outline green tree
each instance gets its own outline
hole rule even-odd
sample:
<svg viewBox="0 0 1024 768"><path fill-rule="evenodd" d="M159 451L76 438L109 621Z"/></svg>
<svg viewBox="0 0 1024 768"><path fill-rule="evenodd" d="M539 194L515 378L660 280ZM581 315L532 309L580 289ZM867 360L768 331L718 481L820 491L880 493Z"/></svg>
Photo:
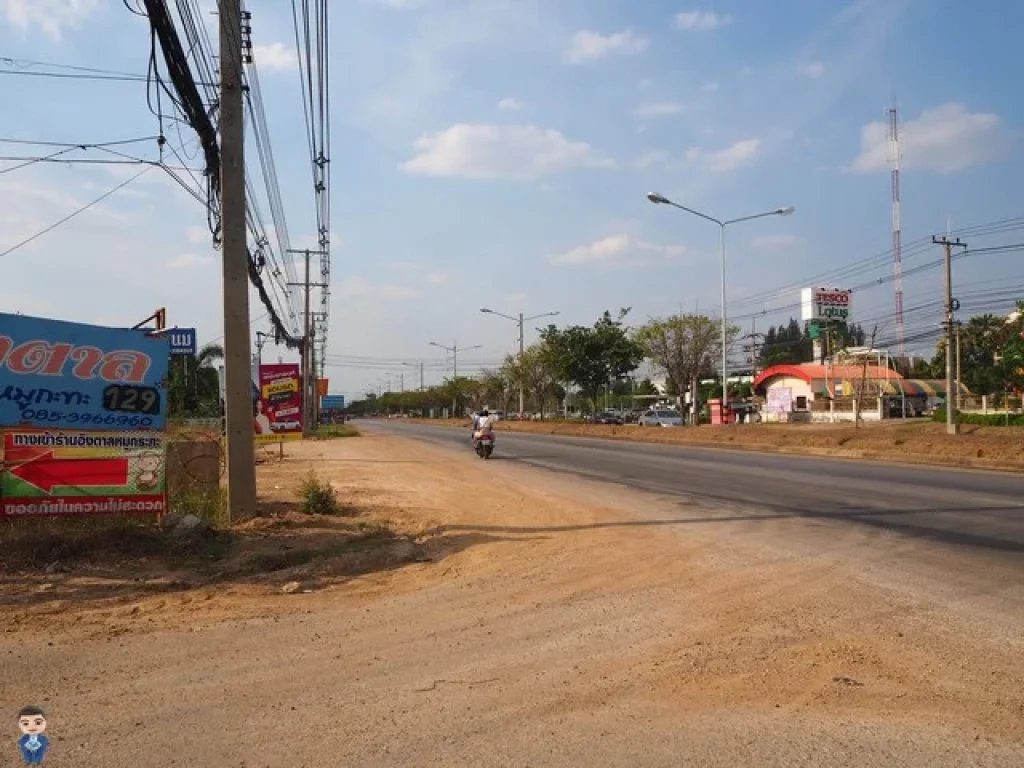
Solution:
<svg viewBox="0 0 1024 768"><path fill-rule="evenodd" d="M219 377L215 364L224 358L223 346L216 344L207 344L199 350L197 355L174 356L170 362L168 377L168 404L170 416L179 418L200 417L210 418L219 416L221 411Z"/></svg>
<svg viewBox="0 0 1024 768"><path fill-rule="evenodd" d="M636 338L643 348L646 355L660 372L666 375L671 393L678 394L691 389L700 377L715 371L715 362L721 358L721 322L700 314L683 314L652 320L637 330ZM733 326L728 333L734 339L739 330Z"/></svg>
<svg viewBox="0 0 1024 768"><path fill-rule="evenodd" d="M573 384L578 387L582 395L593 405L606 385L618 378L635 370L644 357L644 350L630 335L624 321L630 310L625 307L614 317L606 310L592 327L574 326L560 329L552 325L543 331L541 337L545 347L545 356L552 370L561 381Z"/></svg>
<svg viewBox="0 0 1024 768"><path fill-rule="evenodd" d="M543 420L548 401L555 394L558 384L558 378L553 361L553 355L543 341L525 349L522 356L516 355L508 357L505 362L504 369L517 388L521 383L526 394Z"/></svg>

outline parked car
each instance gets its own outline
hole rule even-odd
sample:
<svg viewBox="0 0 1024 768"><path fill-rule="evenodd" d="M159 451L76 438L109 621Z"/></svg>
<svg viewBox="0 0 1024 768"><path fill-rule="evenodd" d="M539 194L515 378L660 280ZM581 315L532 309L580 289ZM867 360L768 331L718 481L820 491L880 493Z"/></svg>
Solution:
<svg viewBox="0 0 1024 768"><path fill-rule="evenodd" d="M625 421L617 414L610 411L605 411L592 417L590 421L595 424L618 425L622 425Z"/></svg>
<svg viewBox="0 0 1024 768"><path fill-rule="evenodd" d="M683 419L681 415L678 411L670 410L659 410L647 410L640 418L638 422L639 426L679 427L683 425Z"/></svg>

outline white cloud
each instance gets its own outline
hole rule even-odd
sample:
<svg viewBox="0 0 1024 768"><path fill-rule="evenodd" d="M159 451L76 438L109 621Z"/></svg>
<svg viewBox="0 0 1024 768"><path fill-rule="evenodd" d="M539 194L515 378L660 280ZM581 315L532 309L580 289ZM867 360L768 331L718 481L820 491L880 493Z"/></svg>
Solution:
<svg viewBox="0 0 1024 768"><path fill-rule="evenodd" d="M206 255L202 255L186 252L175 256L168 260L167 266L172 269L190 269L210 266L214 263L212 256Z"/></svg>
<svg viewBox="0 0 1024 768"><path fill-rule="evenodd" d="M475 179L531 179L575 168L607 168L615 166L611 159L585 142L571 141L558 131L529 125L463 124L455 124L442 132L424 135L415 144L418 155L399 166L406 173L436 176L457 176Z"/></svg>
<svg viewBox="0 0 1024 768"><path fill-rule="evenodd" d="M332 296L341 298L390 301L404 300L417 297L420 292L413 287L393 284L373 283L360 276L350 275L344 278L338 283L332 286Z"/></svg>
<svg viewBox="0 0 1024 768"><path fill-rule="evenodd" d="M563 253L551 256L550 260L556 264L572 266L596 266L606 268L633 266L645 263L658 262L662 263L678 261L685 255L686 249L682 246L657 244L637 239L629 234L623 233L607 237L587 245L579 246Z"/></svg>
<svg viewBox="0 0 1024 768"><path fill-rule="evenodd" d="M298 59L294 49L280 42L276 42L268 45L253 45L253 61L262 72L282 72L297 67Z"/></svg>
<svg viewBox="0 0 1024 768"><path fill-rule="evenodd" d="M825 66L823 62L819 61L814 61L801 66L801 72L808 77L815 79L819 78L825 73Z"/></svg>
<svg viewBox="0 0 1024 768"><path fill-rule="evenodd" d="M730 16L718 14L712 11L694 10L677 13L675 17L675 26L680 29L689 30L715 30L730 25L734 19Z"/></svg>
<svg viewBox="0 0 1024 768"><path fill-rule="evenodd" d="M603 58L613 54L630 55L636 55L645 51L649 45L649 40L635 33L631 29L626 30L608 35L603 35L593 30L583 30L576 33L571 40L570 46L564 55L564 60L571 64L578 64Z"/></svg>
<svg viewBox="0 0 1024 768"><path fill-rule="evenodd" d="M511 97L502 98L498 103L498 108L502 110L511 111L518 111L523 109L525 105L521 101Z"/></svg>
<svg viewBox="0 0 1024 768"><path fill-rule="evenodd" d="M678 114L684 111L684 105L677 102L665 101L660 102L645 102L636 107L633 114L643 117L654 117Z"/></svg>
<svg viewBox="0 0 1024 768"><path fill-rule="evenodd" d="M950 103L922 112L917 119L906 122L901 127L901 163L904 168L949 173L964 170L994 158L1008 147L1010 136L998 115L992 113L970 112L962 104ZM849 169L859 173L867 173L889 169L889 149L888 126L886 122L872 122L861 128L861 152Z"/></svg>
<svg viewBox="0 0 1024 768"><path fill-rule="evenodd" d="M700 89L703 92L714 92L718 91L720 86L717 82L710 82L701 86Z"/></svg>
<svg viewBox="0 0 1024 768"><path fill-rule="evenodd" d="M99 0L2 0L6 17L12 25L25 31L37 25L47 37L56 42L62 40L64 29L77 26L100 6Z"/></svg>
<svg viewBox="0 0 1024 768"><path fill-rule="evenodd" d="M775 252L791 250L802 244L805 241L801 237L789 234L773 234L755 237L751 241L751 245L755 248L761 250Z"/></svg>
<svg viewBox="0 0 1024 768"><path fill-rule="evenodd" d="M399 10L408 10L423 6L426 2L426 0L373 0L378 4Z"/></svg>
<svg viewBox="0 0 1024 768"><path fill-rule="evenodd" d="M753 138L739 141L726 148L715 151L708 151L697 148L692 148L686 152L686 160L688 164L697 164L710 171L719 172L726 172L738 169L750 164L754 159L760 147L760 139Z"/></svg>
<svg viewBox="0 0 1024 768"><path fill-rule="evenodd" d="M190 226L186 228L186 236L188 241L193 244L196 244L212 242L212 235L208 227L196 226Z"/></svg>
<svg viewBox="0 0 1024 768"><path fill-rule="evenodd" d="M642 90L646 90L653 87L654 83L653 79L648 78L644 78L639 80L637 85L638 89Z"/></svg>
<svg viewBox="0 0 1024 768"><path fill-rule="evenodd" d="M653 150L644 153L634 163L635 167L639 169L644 169L656 166L666 165L670 161L670 156L668 152L661 150Z"/></svg>

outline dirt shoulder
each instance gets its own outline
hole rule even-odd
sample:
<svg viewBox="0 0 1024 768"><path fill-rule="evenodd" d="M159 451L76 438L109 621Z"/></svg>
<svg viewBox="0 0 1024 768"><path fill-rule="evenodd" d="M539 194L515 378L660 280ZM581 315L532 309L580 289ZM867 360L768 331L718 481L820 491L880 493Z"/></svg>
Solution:
<svg viewBox="0 0 1024 768"><path fill-rule="evenodd" d="M259 481L266 517L234 527L219 552L195 542L185 561L92 551L68 555L49 573L8 564L0 584L0 647L7 698L15 704L40 703L49 710L56 741L53 765L114 767L138 764L108 729L131 711L131 743L147 744L147 765L484 765L830 765L1019 765L1024 758L1024 641L999 622L1020 620L1000 602L982 615L967 609L968 600L884 576L902 543L827 534L828 548L794 528L748 523L687 525L677 504L496 461L486 463L402 438L371 435L289 446L285 462L260 466ZM310 518L292 509L302 478L311 468L335 486L346 515ZM217 740L189 737L217 722ZM302 587L287 595L281 588L293 581Z"/></svg>
<svg viewBox="0 0 1024 768"><path fill-rule="evenodd" d="M895 421L865 424L858 428L848 424L739 424L722 427L678 428L669 429L556 422L525 422L505 421L496 425L500 431L560 435L667 444L688 445L785 453L832 456L859 459L875 459L944 466L1019 471L1024 470L1024 428L963 425L959 436L947 436L945 425L927 422L900 423ZM418 423L466 429L465 422L453 420L414 420Z"/></svg>

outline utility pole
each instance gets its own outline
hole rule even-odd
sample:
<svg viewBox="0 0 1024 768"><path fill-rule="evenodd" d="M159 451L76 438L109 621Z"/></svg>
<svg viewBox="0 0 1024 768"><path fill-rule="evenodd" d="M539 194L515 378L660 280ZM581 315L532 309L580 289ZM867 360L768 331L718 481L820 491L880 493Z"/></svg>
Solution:
<svg viewBox="0 0 1024 768"><path fill-rule="evenodd" d="M860 384L858 390L858 395L855 401L855 410L854 417L855 429L859 428L860 424L864 395L864 391L866 387L867 371L870 352L874 350L878 326L876 325L873 329L868 350L863 356L862 373Z"/></svg>
<svg viewBox="0 0 1024 768"><path fill-rule="evenodd" d="M954 435L959 434L959 424L957 404L954 399L958 398L954 392L954 362L953 358L954 328L954 313L959 307L959 302L952 296L952 276L951 272L952 248L956 247L967 248L967 244L960 241L960 237L952 240L945 236L941 238L933 236L933 243L942 245L944 249L945 287L945 321L944 325L945 335L946 392L946 414L947 434ZM956 383L957 393L959 389L959 379Z"/></svg>
<svg viewBox="0 0 1024 768"><path fill-rule="evenodd" d="M525 406L525 377L524 364L525 360L524 353L524 313L520 312L518 316L519 338L519 365L520 369L519 374L519 418L521 422L524 418Z"/></svg>
<svg viewBox="0 0 1024 768"><path fill-rule="evenodd" d="M323 255L324 251L313 251L309 249L296 250L288 249L288 254L302 254L305 260L305 271L303 283L286 283L291 287L300 287L304 289L304 328L301 355L301 372L303 383L303 434L308 437L315 426L317 415L317 399L316 368L314 362L314 346L315 324L311 309L311 291L313 287L327 288L327 283L311 283L311 256L316 255Z"/></svg>
<svg viewBox="0 0 1024 768"><path fill-rule="evenodd" d="M259 330L256 334L257 357L258 365L262 365L262 350L270 336L270 335Z"/></svg>
<svg viewBox="0 0 1024 768"><path fill-rule="evenodd" d="M960 384L961 380L961 331L962 323L957 320L956 327L956 394L955 403L958 414L961 406L961 388Z"/></svg>
<svg viewBox="0 0 1024 768"><path fill-rule="evenodd" d="M453 346L449 347L435 342L430 342L430 346L438 347L448 353L452 354L453 358L453 378L452 380L456 390L453 394L453 403L452 414L453 418L458 406L457 403L457 357L459 349L457 342L453 342ZM468 351L476 349L480 349L482 345L476 345L469 347L463 347L461 351Z"/></svg>
<svg viewBox="0 0 1024 768"><path fill-rule="evenodd" d="M219 26L221 177L221 204L225 387L225 424L227 480L227 506L230 519L236 520L256 514L256 488L251 365L249 294L249 257L247 241L242 64L241 0L225 0L220 5Z"/></svg>

